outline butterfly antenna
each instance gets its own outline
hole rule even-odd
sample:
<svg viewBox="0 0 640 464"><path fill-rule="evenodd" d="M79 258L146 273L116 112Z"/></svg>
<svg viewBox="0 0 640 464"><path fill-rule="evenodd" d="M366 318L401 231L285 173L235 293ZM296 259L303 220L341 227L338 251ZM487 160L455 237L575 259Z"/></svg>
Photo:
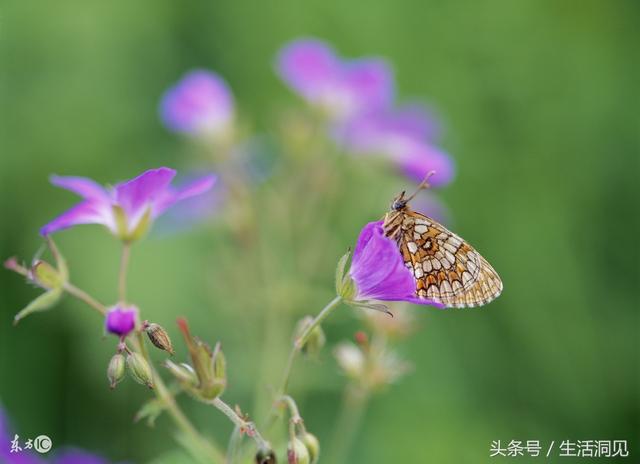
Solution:
<svg viewBox="0 0 640 464"><path fill-rule="evenodd" d="M432 170L427 173L425 177L414 192L406 199L406 203L412 200L420 191L424 189L428 189L431 187L428 181L434 174L435 176L436 171Z"/></svg>

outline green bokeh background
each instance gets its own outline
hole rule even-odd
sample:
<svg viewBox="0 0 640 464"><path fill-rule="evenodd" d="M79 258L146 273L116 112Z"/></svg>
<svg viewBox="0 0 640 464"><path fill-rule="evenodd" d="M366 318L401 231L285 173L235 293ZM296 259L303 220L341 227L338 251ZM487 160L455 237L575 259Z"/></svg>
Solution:
<svg viewBox="0 0 640 464"><path fill-rule="evenodd" d="M442 145L455 157L459 176L440 196L451 211L454 229L484 252L504 278L504 296L483 310L464 311L420 310L420 331L399 349L416 367L412 374L373 400L355 440L349 463L487 462L491 440L628 439L634 461L640 453L639 399L638 196L639 152L637 27L640 9L633 1L320 1L249 2L245 1L62 1L54 2L8 1L0 9L0 45L2 49L2 128L0 152L1 256L31 257L41 244L36 230L72 202L70 195L47 184L49 173L85 175L106 183L126 178L152 166L188 166L192 147L162 128L157 117L158 96L188 69L205 66L222 74L232 86L241 114L261 132L272 132L281 108L298 102L273 74L272 59L283 42L310 34L330 40L346 56L383 55L395 64L400 98L419 97L436 108L446 128ZM130 419L147 393L129 381L110 393L103 375L114 341L103 338L95 315L69 297L56 309L11 327L12 315L39 292L5 270L0 278L0 399L21 436L51 435L56 446L77 445L116 460L139 462L184 462L171 438L171 422L162 416L153 430ZM365 189L362 202L346 200L330 214L332 238L315 276L314 291L297 297L295 312L284 317L273 360L260 357L265 328L256 310L265 295L252 295L254 310L243 312L246 293L233 302L223 267L235 256L231 243L207 227L177 235L153 235L133 252L130 295L155 320L172 329L176 314L187 315L203 339L222 339L229 359L230 387L225 397L252 411L260 370L279 376L294 316L316 312L331 296L332 263L353 243L361 224L379 217L404 181L388 171L365 169L341 193L347 198ZM62 233L58 240L70 263L73 280L106 302L115 300L118 245L97 226ZM299 366L294 383L307 424L327 446L344 381L328 351L317 366ZM185 399L182 404L200 428L224 442L232 428L219 414ZM331 343L350 336L359 324L346 309L326 324ZM276 279L288 275L287 255L272 256ZM287 298L286 282L276 295Z"/></svg>

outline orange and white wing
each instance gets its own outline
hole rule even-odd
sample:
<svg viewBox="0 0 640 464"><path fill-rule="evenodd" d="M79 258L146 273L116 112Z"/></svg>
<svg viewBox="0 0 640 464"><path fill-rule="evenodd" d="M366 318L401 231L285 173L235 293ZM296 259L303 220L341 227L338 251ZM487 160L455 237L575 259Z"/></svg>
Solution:
<svg viewBox="0 0 640 464"><path fill-rule="evenodd" d="M396 235L405 264L412 272L416 281L416 296L427 298L446 306L460 308L481 306L490 302L499 296L503 288L502 281L491 265L472 247L461 238L434 220L416 212L410 211L404 214L400 232Z"/></svg>

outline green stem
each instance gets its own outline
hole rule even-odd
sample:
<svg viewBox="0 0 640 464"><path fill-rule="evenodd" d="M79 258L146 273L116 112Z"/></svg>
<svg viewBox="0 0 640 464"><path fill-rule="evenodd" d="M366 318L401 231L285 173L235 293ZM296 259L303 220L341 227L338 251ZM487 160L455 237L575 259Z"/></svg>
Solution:
<svg viewBox="0 0 640 464"><path fill-rule="evenodd" d="M289 410L290 418L290 427L292 427L295 433L295 427L298 427L300 431L304 434L306 433L306 428L303 420L299 412L298 406L295 401L292 397L288 395L283 395L280 400L286 404Z"/></svg>
<svg viewBox="0 0 640 464"><path fill-rule="evenodd" d="M270 449L271 447L269 443L261 435L252 421L247 421L236 413L236 411L218 397L209 402L209 403L225 414L235 425L238 428L243 431L255 441L259 449Z"/></svg>
<svg viewBox="0 0 640 464"><path fill-rule="evenodd" d="M214 445L201 436L177 404L174 397L168 389L152 363L144 342L143 332L137 331L134 343L134 349L140 353L147 361L151 369L152 373L155 394L165 407L167 411L181 431L186 435L190 437L192 442L197 443L200 449L202 454L206 456L208 462L225 462L224 454Z"/></svg>
<svg viewBox="0 0 640 464"><path fill-rule="evenodd" d="M106 315L107 311L105 306L96 300L84 291L68 282L64 284L64 290L71 295L78 299L82 301L94 309L102 315Z"/></svg>
<svg viewBox="0 0 640 464"><path fill-rule="evenodd" d="M131 246L129 242L123 242L123 246L121 256L119 271L118 285L118 289L119 299L121 303L126 303L126 295L127 273L130 258Z"/></svg>
<svg viewBox="0 0 640 464"><path fill-rule="evenodd" d="M304 346L314 329L320 325L331 313L338 305L342 300L341 296L337 296L327 304L306 328L304 332L294 341L293 346L288 358L283 377L279 390L277 392L276 399L280 399L286 393L294 361L297 354Z"/></svg>
<svg viewBox="0 0 640 464"><path fill-rule="evenodd" d="M327 457L327 462L334 464L341 464L347 462L349 450L355 437L368 403L369 397L368 391L350 384L345 391L343 402L340 411L333 434L332 444Z"/></svg>

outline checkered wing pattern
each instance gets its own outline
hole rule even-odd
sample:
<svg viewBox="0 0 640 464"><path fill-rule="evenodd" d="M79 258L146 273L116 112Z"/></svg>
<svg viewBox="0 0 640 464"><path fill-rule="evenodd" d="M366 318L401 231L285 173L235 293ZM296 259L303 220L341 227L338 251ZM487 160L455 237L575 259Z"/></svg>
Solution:
<svg viewBox="0 0 640 464"><path fill-rule="evenodd" d="M460 308L481 306L490 302L499 296L503 288L501 279L489 263L472 247L461 238L434 220L406 207L399 211L391 210L385 217L383 226L388 237L396 240L406 265L413 273L416 283L416 296L423 298L427 298L450 307Z"/></svg>

